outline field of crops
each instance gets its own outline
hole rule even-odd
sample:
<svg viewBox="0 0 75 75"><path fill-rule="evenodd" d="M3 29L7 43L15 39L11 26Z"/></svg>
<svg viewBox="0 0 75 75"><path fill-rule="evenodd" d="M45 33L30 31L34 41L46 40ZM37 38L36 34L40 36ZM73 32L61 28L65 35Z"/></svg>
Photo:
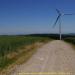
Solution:
<svg viewBox="0 0 75 75"><path fill-rule="evenodd" d="M47 37L39 37L25 36L0 36L0 68L4 68L7 64L12 63L13 60L8 59L7 56L7 55L12 53L13 52L17 52L21 49L18 48L22 48L20 47L30 45L36 42L43 42L47 40L49 40L49 38Z"/></svg>

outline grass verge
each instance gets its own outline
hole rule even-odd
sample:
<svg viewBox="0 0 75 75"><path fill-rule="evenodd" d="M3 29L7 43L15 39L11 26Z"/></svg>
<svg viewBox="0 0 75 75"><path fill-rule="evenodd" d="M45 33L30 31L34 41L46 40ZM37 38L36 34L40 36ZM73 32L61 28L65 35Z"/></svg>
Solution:
<svg viewBox="0 0 75 75"><path fill-rule="evenodd" d="M75 50L75 37L67 37L69 38L65 38L64 41L70 44L71 44L71 45Z"/></svg>

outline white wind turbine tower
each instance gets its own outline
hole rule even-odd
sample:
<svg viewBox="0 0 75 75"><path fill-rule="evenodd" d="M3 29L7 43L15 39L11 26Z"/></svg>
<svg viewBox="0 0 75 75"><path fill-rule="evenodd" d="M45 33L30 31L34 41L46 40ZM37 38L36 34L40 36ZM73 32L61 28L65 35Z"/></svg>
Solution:
<svg viewBox="0 0 75 75"><path fill-rule="evenodd" d="M58 14L58 15L55 22L53 26L54 28L56 25L58 21L59 23L59 29L60 41L62 37L61 28L61 17L65 15L75 15L75 14L67 14L61 13L57 8L56 10Z"/></svg>

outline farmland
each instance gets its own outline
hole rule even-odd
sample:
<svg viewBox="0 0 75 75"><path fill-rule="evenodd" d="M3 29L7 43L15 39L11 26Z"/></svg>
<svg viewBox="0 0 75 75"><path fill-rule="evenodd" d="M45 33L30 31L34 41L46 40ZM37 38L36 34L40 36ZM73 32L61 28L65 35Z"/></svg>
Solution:
<svg viewBox="0 0 75 75"><path fill-rule="evenodd" d="M14 54L16 54L20 55L20 51L21 52L23 47L25 47L29 45L31 45L37 42L46 42L50 40L50 38L46 37L42 37L38 36L40 37L32 36L0 36L0 69L2 69L9 65L10 64L11 64L16 61L16 59L17 55ZM29 51L25 51L25 55L23 56L28 55ZM11 58L12 53L13 53L15 57L13 58L14 57ZM32 50L34 49L30 50L30 51L34 51ZM7 56L10 55L9 57Z"/></svg>

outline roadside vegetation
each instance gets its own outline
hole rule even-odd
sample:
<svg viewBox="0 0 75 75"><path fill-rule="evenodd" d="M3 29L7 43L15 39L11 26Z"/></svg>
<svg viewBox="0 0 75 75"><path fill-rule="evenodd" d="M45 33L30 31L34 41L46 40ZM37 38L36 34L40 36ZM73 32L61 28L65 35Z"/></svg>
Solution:
<svg viewBox="0 0 75 75"><path fill-rule="evenodd" d="M40 42L44 43L45 42L49 42L47 41L52 40L48 37L43 37L37 36L39 37L33 36L0 36L0 71L5 68L12 64L14 62L18 59L22 57L20 56L24 56L24 59L27 59L25 61L35 52L34 47L35 47L35 43ZM21 61L20 59L19 61Z"/></svg>
<svg viewBox="0 0 75 75"><path fill-rule="evenodd" d="M69 38L65 38L64 41L68 42L74 45L75 45L75 37L67 37Z"/></svg>

